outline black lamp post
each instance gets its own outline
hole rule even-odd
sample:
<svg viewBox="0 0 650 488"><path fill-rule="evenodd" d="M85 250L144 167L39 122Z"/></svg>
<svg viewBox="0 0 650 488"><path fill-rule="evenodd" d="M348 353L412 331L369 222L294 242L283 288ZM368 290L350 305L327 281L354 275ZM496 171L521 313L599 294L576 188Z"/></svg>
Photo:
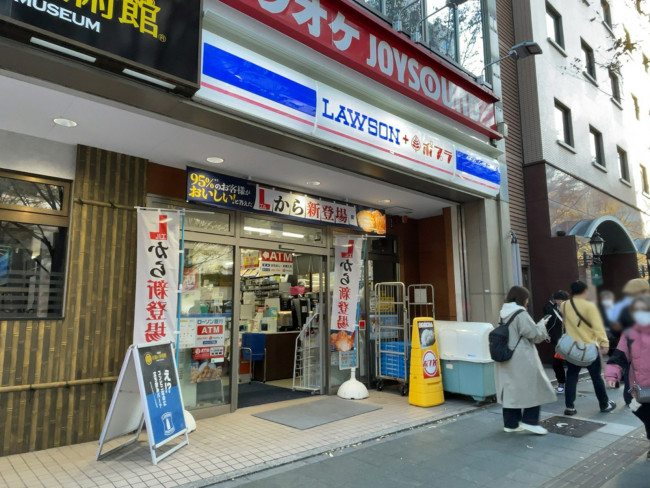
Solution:
<svg viewBox="0 0 650 488"><path fill-rule="evenodd" d="M593 260L593 265L600 265L601 261L600 259L603 253L605 241L597 231L595 231L591 238L589 242L592 250Z"/></svg>

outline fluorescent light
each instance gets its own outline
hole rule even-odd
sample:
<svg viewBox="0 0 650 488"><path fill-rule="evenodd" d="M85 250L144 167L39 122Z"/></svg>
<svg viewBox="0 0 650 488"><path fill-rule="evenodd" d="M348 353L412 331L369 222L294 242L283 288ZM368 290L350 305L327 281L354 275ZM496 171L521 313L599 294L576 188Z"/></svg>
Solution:
<svg viewBox="0 0 650 488"><path fill-rule="evenodd" d="M318 186L322 183L319 181L313 180L315 181L307 181L306 184L312 186Z"/></svg>
<svg viewBox="0 0 650 488"><path fill-rule="evenodd" d="M378 203L383 204L387 204L391 202L391 200L389 199L382 199L378 201Z"/></svg>
<svg viewBox="0 0 650 488"><path fill-rule="evenodd" d="M220 164L224 162L224 159L219 157L209 157L205 159L207 160L205 161L216 164Z"/></svg>
<svg viewBox="0 0 650 488"><path fill-rule="evenodd" d="M233 261L229 261L224 263L224 267L231 267L235 264L234 263Z"/></svg>
<svg viewBox="0 0 650 488"><path fill-rule="evenodd" d="M56 124L60 126L69 128L76 127L78 124L74 121L70 119L64 118L54 118L53 121Z"/></svg>
<svg viewBox="0 0 650 488"><path fill-rule="evenodd" d="M287 232L282 232L282 236L286 237L290 237L302 239L304 238L304 235L302 234Z"/></svg>
<svg viewBox="0 0 650 488"><path fill-rule="evenodd" d="M158 79L138 72L127 68L126 68L121 71L127 75L144 81L158 85L164 88L171 89L175 89L176 87L175 85L168 83Z"/></svg>
<svg viewBox="0 0 650 488"><path fill-rule="evenodd" d="M79 52L35 37L31 37L30 42L36 45L50 49L88 62L93 63L96 61L96 57L93 57Z"/></svg>
<svg viewBox="0 0 650 488"><path fill-rule="evenodd" d="M262 234L271 234L273 230L268 229L253 227L245 226L243 231L252 232L256 232Z"/></svg>

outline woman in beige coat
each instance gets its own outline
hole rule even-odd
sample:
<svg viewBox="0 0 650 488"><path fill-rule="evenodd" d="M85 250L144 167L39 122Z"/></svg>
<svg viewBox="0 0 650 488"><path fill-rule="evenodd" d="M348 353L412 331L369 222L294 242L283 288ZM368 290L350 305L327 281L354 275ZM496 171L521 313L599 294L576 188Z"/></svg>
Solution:
<svg viewBox="0 0 650 488"><path fill-rule="evenodd" d="M556 401L556 394L544 370L535 345L548 338L544 319L536 324L526 310L530 295L526 288L515 286L509 292L500 314L501 319L505 324L517 311L521 311L509 326L509 348L514 351L512 358L506 362L497 362L495 373L497 401L503 405L504 432L526 431L537 434L545 434L549 432L539 425L540 405Z"/></svg>

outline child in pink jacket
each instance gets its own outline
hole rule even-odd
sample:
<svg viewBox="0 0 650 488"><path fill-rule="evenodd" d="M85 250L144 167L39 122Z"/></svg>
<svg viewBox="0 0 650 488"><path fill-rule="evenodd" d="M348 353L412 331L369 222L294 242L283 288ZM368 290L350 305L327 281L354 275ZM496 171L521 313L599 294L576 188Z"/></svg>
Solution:
<svg viewBox="0 0 650 488"><path fill-rule="evenodd" d="M635 299L630 306L635 325L627 330L622 334L617 347L607 364L605 374L606 383L608 387L615 388L617 382L622 380L624 371L629 367L630 385L638 385L644 389L650 388L650 296L644 295ZM650 439L650 403L639 403L636 398L636 393L632 390L633 399L630 407L633 412L643 423L646 429L648 439ZM650 459L650 450L647 457Z"/></svg>

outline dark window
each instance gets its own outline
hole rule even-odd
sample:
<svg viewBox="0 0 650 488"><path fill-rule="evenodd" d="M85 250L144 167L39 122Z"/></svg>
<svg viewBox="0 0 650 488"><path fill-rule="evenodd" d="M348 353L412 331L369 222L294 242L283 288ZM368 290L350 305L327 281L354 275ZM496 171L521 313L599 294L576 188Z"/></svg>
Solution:
<svg viewBox="0 0 650 488"><path fill-rule="evenodd" d="M546 6L547 33L548 37L560 46L564 47L563 35L562 28L562 17L551 5L547 3Z"/></svg>
<svg viewBox="0 0 650 488"><path fill-rule="evenodd" d="M635 113L635 116L637 120L640 120L640 108L638 98L633 94L631 94L631 97L633 101Z"/></svg>
<svg viewBox="0 0 650 488"><path fill-rule="evenodd" d="M585 65L585 72L595 80L596 76L595 62L593 49L583 40L581 42L581 47L583 52L583 56Z"/></svg>
<svg viewBox="0 0 650 488"><path fill-rule="evenodd" d="M603 167L606 167L604 156L602 136L601 132L594 128L590 126L589 133L590 131L590 147L592 162L593 163Z"/></svg>
<svg viewBox="0 0 650 488"><path fill-rule="evenodd" d="M612 96L613 99L620 103L621 101L620 84L619 77L613 70L609 70L609 74L611 86Z"/></svg>
<svg viewBox="0 0 650 488"><path fill-rule="evenodd" d="M617 146L618 167L619 165L620 178L625 181L629 182L629 171L626 151Z"/></svg>
<svg viewBox="0 0 650 488"><path fill-rule="evenodd" d="M611 28L612 26L611 11L610 7L609 2L605 1L606 0L601 0L601 4L603 16L603 20L606 25Z"/></svg>
<svg viewBox="0 0 650 488"><path fill-rule="evenodd" d="M63 302L69 218L70 183L9 172L0 172L0 318L32 319L59 318L63 315Z"/></svg>
<svg viewBox="0 0 650 488"><path fill-rule="evenodd" d="M644 193L649 194L650 192L648 181L647 171L646 167L642 165L641 169L642 189Z"/></svg>
<svg viewBox="0 0 650 488"><path fill-rule="evenodd" d="M557 134L557 139L573 147L571 113L568 108L556 100L555 103L555 126Z"/></svg>

